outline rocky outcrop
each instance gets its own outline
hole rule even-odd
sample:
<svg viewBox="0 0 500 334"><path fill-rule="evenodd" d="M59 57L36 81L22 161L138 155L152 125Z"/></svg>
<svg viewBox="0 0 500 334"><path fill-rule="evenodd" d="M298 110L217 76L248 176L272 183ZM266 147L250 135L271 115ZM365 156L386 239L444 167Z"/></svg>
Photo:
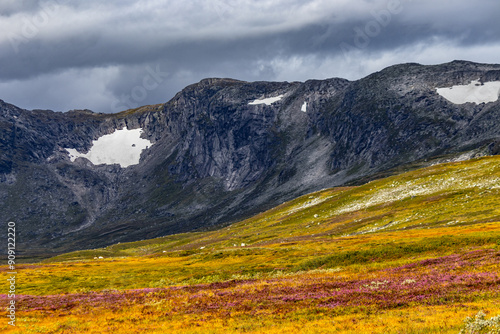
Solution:
<svg viewBox="0 0 500 334"><path fill-rule="evenodd" d="M122 241L137 240L231 223L307 192L339 185L420 160L475 150L498 153L500 133L500 102L455 105L436 93L436 88L469 83L478 79L482 82L500 81L500 66L457 61L439 66L408 64L394 66L354 82L342 79L312 80L304 83L246 82L229 79L207 79L186 88L165 104L144 107L115 114L99 114L84 110L63 113L41 110L25 111L0 100L0 211L4 220L17 221L18 249L28 254L52 253L101 246ZM142 153L140 163L126 168L115 165L94 165L83 157L71 162L66 147L85 153L91 148L94 140L125 127L129 129L143 128L143 136L154 144ZM248 104L254 100L283 96L272 104Z"/></svg>

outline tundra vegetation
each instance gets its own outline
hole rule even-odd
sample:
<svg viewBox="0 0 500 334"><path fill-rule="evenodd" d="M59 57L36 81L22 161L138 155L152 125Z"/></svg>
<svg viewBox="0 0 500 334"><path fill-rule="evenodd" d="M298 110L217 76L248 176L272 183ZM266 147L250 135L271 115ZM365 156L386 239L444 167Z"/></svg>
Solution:
<svg viewBox="0 0 500 334"><path fill-rule="evenodd" d="M328 189L306 195L245 220L216 230L172 235L150 240L112 245L105 248L72 252L38 262L19 265L17 279L17 327L9 326L5 317L0 326L2 333L320 333L494 333L498 328L500 285L500 157L485 157L477 159L436 165L373 181L360 186ZM8 267L1 266L0 279L5 282ZM7 301L5 293L0 298Z"/></svg>

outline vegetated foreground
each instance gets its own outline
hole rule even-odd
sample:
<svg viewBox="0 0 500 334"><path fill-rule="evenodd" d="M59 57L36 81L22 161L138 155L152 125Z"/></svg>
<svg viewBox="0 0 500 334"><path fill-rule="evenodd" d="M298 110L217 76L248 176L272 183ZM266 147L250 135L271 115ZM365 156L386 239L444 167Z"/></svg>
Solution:
<svg viewBox="0 0 500 334"><path fill-rule="evenodd" d="M371 182L359 187L330 189L307 195L252 218L216 231L184 234L66 254L40 263L19 265L17 283L17 327L8 326L6 317L0 327L6 333L333 333L458 333L465 318L483 310L488 318L500 313L500 208L498 199L500 186L500 157L488 157L467 161L438 165ZM5 280L7 268L1 266L0 279Z"/></svg>

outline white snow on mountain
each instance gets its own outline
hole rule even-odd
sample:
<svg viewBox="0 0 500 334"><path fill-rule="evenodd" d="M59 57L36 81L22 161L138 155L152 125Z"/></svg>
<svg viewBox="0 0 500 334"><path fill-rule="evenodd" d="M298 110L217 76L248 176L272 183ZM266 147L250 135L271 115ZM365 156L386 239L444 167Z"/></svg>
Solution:
<svg viewBox="0 0 500 334"><path fill-rule="evenodd" d="M307 102L304 102L301 108L301 111L306 112L307 112Z"/></svg>
<svg viewBox="0 0 500 334"><path fill-rule="evenodd" d="M463 104L469 102L478 104L485 103L494 102L498 100L500 93L500 81L486 82L482 84L477 80L472 82L468 85L460 85L444 88L436 88L438 94L442 96L449 101L455 104Z"/></svg>
<svg viewBox="0 0 500 334"><path fill-rule="evenodd" d="M263 104L270 105L282 99L284 95L280 95L276 97L267 98L263 99L257 99L252 102L249 102L249 105L256 105Z"/></svg>
<svg viewBox="0 0 500 334"><path fill-rule="evenodd" d="M111 134L105 135L93 141L93 145L88 153L82 154L75 149L65 148L69 153L70 160L73 162L80 157L85 158L92 162L94 165L109 164L118 164L123 168L133 165L139 164L140 156L143 150L148 148L153 145L149 140L141 138L140 136L143 131L141 128L129 130L125 128L120 130L117 130Z"/></svg>

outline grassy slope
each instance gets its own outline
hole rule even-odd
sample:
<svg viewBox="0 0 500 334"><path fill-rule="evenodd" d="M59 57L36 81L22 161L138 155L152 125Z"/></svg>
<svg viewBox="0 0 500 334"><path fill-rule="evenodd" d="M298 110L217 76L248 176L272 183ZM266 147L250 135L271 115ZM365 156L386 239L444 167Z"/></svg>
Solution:
<svg viewBox="0 0 500 334"><path fill-rule="evenodd" d="M249 219L217 231L200 233L188 233L132 243L114 245L103 249L75 252L53 258L47 262L90 259L96 256L111 257L158 255L165 251L171 256L176 254L189 255L208 254L214 252L245 253L245 248L267 250L303 248L306 243L322 245L312 251L316 256L322 247L330 249L332 245L353 244L351 240L363 240L371 237L389 239L377 234L381 232L397 233L405 230L405 235L414 230L421 234L424 229L430 229L430 235L457 234L463 226L500 221L500 208L498 199L500 192L500 157L489 157L469 161L438 165L371 182L359 187L329 189L303 196ZM428 244L430 240L424 240L423 244Z"/></svg>
<svg viewBox="0 0 500 334"><path fill-rule="evenodd" d="M497 272L500 238L500 157L488 157L480 159L434 166L371 182L362 186L324 190L295 199L267 212L217 231L183 234L61 255L39 264L19 266L18 293L39 296L69 293L87 296L92 290L115 296L113 290L193 285L198 291L179 292L167 298L155 297L157 307L136 326L118 310L102 312L120 321L111 331L139 331L137 326L145 326L152 332L168 324L170 332L207 333L207 325L218 329L214 332L329 332L335 320L337 332L371 331L376 332L444 332L456 330L464 316L481 308L498 313L500 309L494 302L497 295L484 287L497 287L498 281L492 273ZM78 308L68 313L67 307L59 306L49 312L62 313L60 320L48 320L46 309L35 311L27 306L26 317L35 324L23 328L25 333L51 330L55 333L72 332L93 332L84 326L85 313ZM333 280L339 280L347 285L333 287L316 298L309 297L293 302L281 302L285 287L294 289L287 294L313 296L315 291L323 289ZM232 300L221 300L216 312L209 306L214 290L232 294ZM408 280L407 276L423 285L399 292L399 288ZM145 305L128 304L121 308L141 315ZM377 288L393 298L383 304L377 303ZM201 314L184 299L199 299ZM450 273L462 283L449 283L440 279ZM445 318L436 317L435 312L440 309L455 313ZM217 313L230 303L235 312ZM350 285L366 290L362 298L358 290L348 290ZM343 307L325 306L333 298ZM256 310L262 310L260 322L253 321ZM236 286L217 286L224 281L232 281ZM359 296L359 305L350 305L354 295ZM384 290L388 281L400 283ZM433 258L443 259L429 264L425 260ZM276 285L268 290L261 288L266 284ZM422 302L412 302L414 293ZM1 268L0 279L4 279L5 268ZM401 269L416 263L412 270ZM267 302L256 302L251 296ZM43 306L48 297L41 297ZM444 284L446 288L434 289Z"/></svg>

